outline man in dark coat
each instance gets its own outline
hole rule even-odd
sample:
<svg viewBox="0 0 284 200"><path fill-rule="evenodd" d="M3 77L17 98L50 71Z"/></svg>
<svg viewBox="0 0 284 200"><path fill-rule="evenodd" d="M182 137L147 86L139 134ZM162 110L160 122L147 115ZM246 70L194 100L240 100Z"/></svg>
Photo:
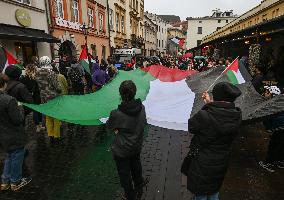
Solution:
<svg viewBox="0 0 284 200"><path fill-rule="evenodd" d="M142 195L143 188L144 182L142 175L142 168L140 158L140 154L142 147L144 133L144 129L147 123L145 109L140 99L135 99L136 92L136 88L135 84L131 81L124 81L121 85L119 89L120 94L122 99L122 103L118 107L118 109L112 111L108 120L107 125L108 129L112 131L117 135L113 143L112 148L114 159L116 163L121 185L124 189L125 193L126 200L136 200L138 196ZM134 188L132 183L132 182L134 183Z"/></svg>
<svg viewBox="0 0 284 200"><path fill-rule="evenodd" d="M18 101L24 103L33 103L33 99L32 95L24 84L19 81L19 79L22 73L21 69L13 65L9 66L8 66L5 71L4 79L7 83L6 91L8 95L12 96L13 97ZM25 108L25 112L26 114L30 111L29 110Z"/></svg>
<svg viewBox="0 0 284 200"><path fill-rule="evenodd" d="M11 188L12 191L16 191L29 183L32 180L27 178L22 178L22 168L24 157L25 151L24 147L26 142L26 136L24 132L23 122L24 116L23 110L21 106L18 106L16 99L8 95L4 91L6 86L2 75L0 75L0 148L6 152L6 158L4 164L4 169L1 178L1 191L8 190Z"/></svg>
<svg viewBox="0 0 284 200"><path fill-rule="evenodd" d="M189 132L194 135L190 147L190 151L195 152L188 171L187 183L187 187L195 196L197 200L206 199L218 200L219 192L223 182L227 169L230 156L231 146L233 141L238 134L242 118L241 110L235 107L234 101L241 95L241 91L235 86L229 83L223 82L217 84L213 89L213 100L212 102L209 95L206 91L203 95L203 98L206 104L196 115L189 119Z"/></svg>

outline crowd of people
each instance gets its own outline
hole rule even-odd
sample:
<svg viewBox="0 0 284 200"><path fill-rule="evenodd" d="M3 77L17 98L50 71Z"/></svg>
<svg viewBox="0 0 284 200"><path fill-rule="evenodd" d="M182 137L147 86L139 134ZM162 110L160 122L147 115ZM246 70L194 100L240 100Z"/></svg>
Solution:
<svg viewBox="0 0 284 200"><path fill-rule="evenodd" d="M86 69L77 58L68 59L64 55L58 65L48 57L44 56L39 59L35 57L25 68L24 74L17 66L11 65L0 76L0 129L5 130L0 136L1 147L6 153L6 157L2 177L1 190L8 190L17 191L29 183L31 179L22 177L22 168L25 152L26 137L24 133L25 121L26 116L32 112L34 123L36 127L36 132L46 131L49 137L51 145L56 146L61 140L62 122L49 116L44 116L21 105L21 103L36 104L45 103L61 95L73 94L82 95L98 91L106 84L115 78L118 71L115 66L115 62L111 59L99 62L97 58L92 58L93 62ZM213 88L213 99L206 91L202 97L206 105L195 115L189 119L189 132L194 135L191 144L189 153L183 164L182 171L188 178L188 188L195 196L196 200L210 199L217 200L219 195L219 191L225 176L228 165L231 145L238 133L241 123L241 111L235 106L234 102L241 94L239 88L229 83L221 82ZM137 89L135 84L131 81L124 81L120 86L119 91L122 101L118 108L111 112L107 124L107 128L114 133L116 137L112 146L112 150L120 179L120 183L125 192L125 199L130 200L139 199L147 182L143 177L140 156L143 140L144 129L147 123L145 109L140 99L135 99ZM127 65L127 70L155 65L163 65L170 68L185 70L196 70L201 72L212 68L229 66L232 62L232 58L218 59L200 57L182 56L178 57L166 56L166 57L140 58ZM279 114L264 120L265 127L272 133L266 160L258 164L272 173L278 168L284 168L283 136L284 114ZM258 92L268 99L282 93L281 87L277 87L277 81L276 76L272 68L263 73L262 69L254 68L252 83ZM242 57L241 61L246 66L246 59ZM267 81L271 85L264 85Z"/></svg>

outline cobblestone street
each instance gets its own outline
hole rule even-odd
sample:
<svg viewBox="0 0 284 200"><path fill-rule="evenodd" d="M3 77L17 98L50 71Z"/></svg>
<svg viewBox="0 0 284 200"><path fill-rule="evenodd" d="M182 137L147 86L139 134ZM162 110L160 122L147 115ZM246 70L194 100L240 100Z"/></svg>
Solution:
<svg viewBox="0 0 284 200"><path fill-rule="evenodd" d="M77 128L72 126L67 132L64 132L64 139L61 145L50 147L46 136L42 134L38 135L29 131L30 139L28 146L29 152L25 161L24 174L33 177L32 183L21 191L16 193L8 192L0 194L0 200L77 200L82 199L87 200L91 199L100 200L119 199L120 188L115 166L112 160L111 152L109 150L112 139L112 136L105 133L103 128L97 127L81 127ZM237 200L241 199L254 200L281 200L284 198L283 185L283 180L284 170L271 174L258 167L258 161L262 159L265 155L266 147L268 141L267 134L262 132L260 126L247 126L243 128L240 136L235 142L232 159L230 165L221 193L221 199L226 200ZM145 177L149 177L150 181L148 185L145 189L143 200L186 200L191 199L191 195L186 189L186 178L181 175L180 171L180 167L183 157L186 155L191 136L184 132L169 130L156 127L150 126L144 144L142 155L143 168ZM3 154L1 154L1 169L3 165ZM29 130L34 130L30 126Z"/></svg>

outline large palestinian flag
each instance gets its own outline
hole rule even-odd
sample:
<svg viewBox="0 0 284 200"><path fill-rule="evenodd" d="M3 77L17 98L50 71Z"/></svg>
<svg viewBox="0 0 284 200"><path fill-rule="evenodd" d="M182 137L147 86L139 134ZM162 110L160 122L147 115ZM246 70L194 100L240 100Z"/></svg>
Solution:
<svg viewBox="0 0 284 200"><path fill-rule="evenodd" d="M175 130L187 130L188 124L188 119L194 114L201 109L204 103L201 97L202 93L219 77L217 82L224 81L230 81L229 75L225 73L233 69L225 71L227 68L216 68L200 73L193 71L184 71L175 69L171 69L161 66L152 66L141 70L139 69L127 72L125 71L120 71L116 78L97 92L91 94L79 96L62 96L41 105L26 105L29 107L48 116L64 121L76 124L87 125L100 125L109 115L112 109L116 109L118 104L120 104L119 87L122 81L127 80L133 80L137 86L137 93L136 98L140 98L145 105L148 123L152 125ZM263 117L278 112L284 111L283 99L283 95L266 102L265 99L256 92L250 82L237 85L242 90L243 94L238 100L237 104L243 111L243 119L246 120ZM236 73L241 73L239 69L234 68Z"/></svg>

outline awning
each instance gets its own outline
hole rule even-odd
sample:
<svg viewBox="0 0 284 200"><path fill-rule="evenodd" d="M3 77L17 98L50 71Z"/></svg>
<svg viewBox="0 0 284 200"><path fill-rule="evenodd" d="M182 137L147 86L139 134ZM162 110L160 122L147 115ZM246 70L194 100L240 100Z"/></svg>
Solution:
<svg viewBox="0 0 284 200"><path fill-rule="evenodd" d="M33 41L40 42L57 43L61 41L51 35L46 33L42 30L27 28L10 25L0 23L0 39L11 40Z"/></svg>

